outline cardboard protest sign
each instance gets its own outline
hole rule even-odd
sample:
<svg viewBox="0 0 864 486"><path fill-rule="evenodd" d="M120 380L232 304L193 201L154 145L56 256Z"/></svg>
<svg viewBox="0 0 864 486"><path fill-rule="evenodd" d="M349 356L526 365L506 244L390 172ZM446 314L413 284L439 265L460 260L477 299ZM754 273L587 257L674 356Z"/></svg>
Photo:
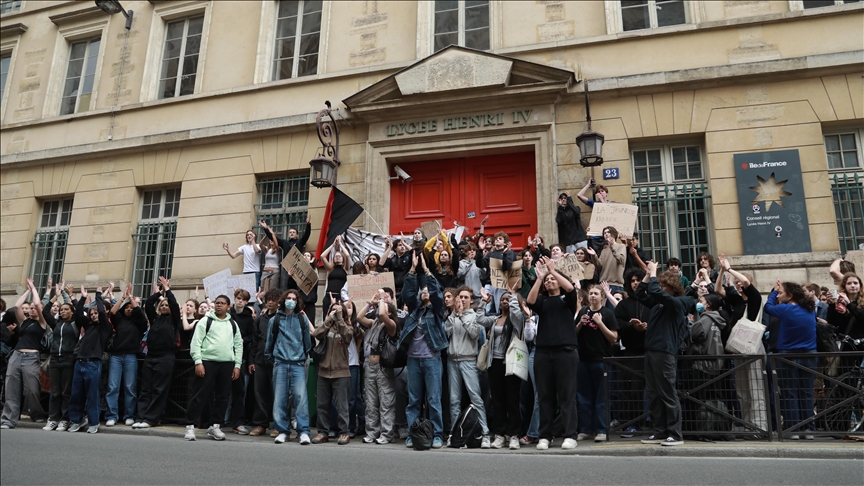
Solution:
<svg viewBox="0 0 864 486"><path fill-rule="evenodd" d="M442 220L433 220L421 223L421 228L426 238L430 239L434 236L438 235L438 229L442 224Z"/></svg>
<svg viewBox="0 0 864 486"><path fill-rule="evenodd" d="M572 254L561 258L555 262L555 268L557 272L571 280L573 282L577 282L585 278L585 270L582 264L578 261L576 256ZM593 269L590 277L587 278L593 278Z"/></svg>
<svg viewBox="0 0 864 486"><path fill-rule="evenodd" d="M497 258L490 258L489 260L491 285L496 288L505 289L509 286L511 289L515 290L521 287L522 275L522 261L518 260L512 263L510 271L502 271L502 260Z"/></svg>
<svg viewBox="0 0 864 486"><path fill-rule="evenodd" d="M394 273L390 272L383 272L376 275L369 274L347 275L348 294L355 305L363 305L365 302L370 301L377 291L385 287L395 289Z"/></svg>
<svg viewBox="0 0 864 486"><path fill-rule="evenodd" d="M214 299L220 295L229 295L227 280L231 275L231 270L227 268L219 272L213 274L207 277L203 278L203 287L210 297Z"/></svg>
<svg viewBox="0 0 864 486"><path fill-rule="evenodd" d="M293 279L297 282L298 286L305 294L309 294L318 283L318 275L317 270L313 269L301 252L296 247L292 246L281 264L288 272L293 272Z"/></svg>
<svg viewBox="0 0 864 486"><path fill-rule="evenodd" d="M619 234L628 236L633 235L635 228L638 209L635 205L616 203L596 203L593 208L591 215L589 236L602 236L603 228L610 226L615 227Z"/></svg>

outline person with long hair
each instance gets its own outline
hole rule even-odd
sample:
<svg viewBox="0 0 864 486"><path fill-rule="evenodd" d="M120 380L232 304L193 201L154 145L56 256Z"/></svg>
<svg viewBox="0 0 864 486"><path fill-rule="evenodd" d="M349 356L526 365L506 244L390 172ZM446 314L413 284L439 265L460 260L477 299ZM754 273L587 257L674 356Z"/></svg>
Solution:
<svg viewBox="0 0 864 486"><path fill-rule="evenodd" d="M107 427L113 426L120 419L118 404L120 389L122 380L124 395L124 403L123 418L125 425L130 426L134 424L135 411L137 406L137 385L138 353L140 349L140 343L148 324L144 312L132 297L132 284L129 282L122 298L111 308L109 319L115 331L110 359L108 365L108 387L106 395L107 411L105 417Z"/></svg>
<svg viewBox="0 0 864 486"><path fill-rule="evenodd" d="M42 430L50 430L65 431L69 428L68 410L69 400L71 396L72 380L75 362L75 349L80 336L79 329L75 321L75 306L70 302L65 302L60 305L59 316L52 328L54 335L50 354L49 375L51 386L48 421Z"/></svg>
<svg viewBox="0 0 864 486"><path fill-rule="evenodd" d="M23 403L30 409L31 419L36 420L41 419L45 414L40 402L40 386L39 382L40 368L39 352L41 340L48 326L38 292L31 279L27 279L28 288L17 301L14 308L15 326L10 326L14 342L9 345L14 349L9 357L4 390L6 399L0 419L0 428L7 429L15 428L19 419ZM28 305L27 298L32 294L34 303Z"/></svg>
<svg viewBox="0 0 864 486"><path fill-rule="evenodd" d="M339 234L331 246L324 250L321 256L322 262L327 273L326 282L325 293L323 301L323 307L329 313L330 308L334 299L339 297L343 288L347 282L347 277L351 269L350 254L344 244L342 244L342 238Z"/></svg>
<svg viewBox="0 0 864 486"><path fill-rule="evenodd" d="M540 422L538 450L547 450L551 441L556 405L560 408L564 428L562 449L571 450L577 448L577 379L574 370L578 369L579 357L577 332L574 323L578 298L574 284L555 270L555 261L544 257L537 264L537 279L526 300L530 308L538 317L537 334L535 339L536 349L534 367L538 399L540 403L539 418Z"/></svg>
<svg viewBox="0 0 864 486"><path fill-rule="evenodd" d="M592 247L586 248L577 248L574 253L578 261L583 265L584 273L583 278L580 282L580 288L587 288L592 284L598 283L597 277L602 269L602 265Z"/></svg>
<svg viewBox="0 0 864 486"><path fill-rule="evenodd" d="M667 272L657 275L657 262L648 262L646 276L637 288L635 294L636 299L651 310L645 335L645 350L644 365L647 395L649 400L654 434L641 441L646 444L661 444L665 446L676 446L684 443L681 428L681 406L675 389L678 353L687 336L688 328L687 314L695 314L695 302L691 297L685 296L678 276Z"/></svg>
<svg viewBox="0 0 864 486"><path fill-rule="evenodd" d="M397 310L395 306L395 296L391 288L379 290L358 314L358 323L366 329L364 333L364 381L366 432L363 443L387 444L396 441L395 421L396 417L395 402L396 394L393 370L380 365L380 339L393 339L398 337Z"/></svg>
<svg viewBox="0 0 864 486"><path fill-rule="evenodd" d="M97 287L93 306L86 310L85 318L85 303L90 303L89 295L82 285L81 296L76 313L76 319L79 326L84 332L80 340L73 376L73 380L68 412L71 424L68 431L73 432L86 429L88 433L97 433L99 427L100 405L100 379L102 372L102 357L112 330L112 326L107 317L102 296L102 286Z"/></svg>
<svg viewBox="0 0 864 486"><path fill-rule="evenodd" d="M517 258L521 258L522 264L522 279L521 286L518 290L519 295L524 299L527 297L537 278L536 271L534 264L534 255L530 249L525 249L517 255Z"/></svg>
<svg viewBox="0 0 864 486"><path fill-rule="evenodd" d="M828 305L827 319L828 323L834 326L841 333L856 339L864 337L864 291L862 291L862 280L856 273L845 273L839 285L836 302Z"/></svg>
<svg viewBox="0 0 864 486"><path fill-rule="evenodd" d="M227 242L223 243L222 247L233 260L243 255L243 274L255 274L256 278L256 287L260 285L261 280L260 265L260 258L261 248L259 243L256 243L256 235L254 230L250 229L245 234L246 243L242 246L238 247L236 251L232 252Z"/></svg>
<svg viewBox="0 0 864 486"><path fill-rule="evenodd" d="M264 256L263 272L262 272L259 286L264 289L265 292L271 289L277 289L281 288L280 283L281 270L280 259L281 253L276 240L272 239L268 239L268 246L261 245L261 250Z"/></svg>
<svg viewBox="0 0 864 486"><path fill-rule="evenodd" d="M618 324L613 310L603 304L603 288L595 283L588 290L588 305L582 308L576 316L576 330L579 337L579 364L577 370L577 389L579 424L580 432L576 440L593 440L603 443L607 438L605 383L605 369L602 358L613 356L612 345L618 340Z"/></svg>
<svg viewBox="0 0 864 486"><path fill-rule="evenodd" d="M777 353L816 353L816 331L815 304L800 285L790 282L782 282L778 279L773 290L767 299L764 309L767 314L780 319L777 329L778 337L776 347ZM810 370L817 370L817 357L813 357L792 357L776 361L781 399L781 412L786 430L814 415L814 374L794 365L796 364ZM815 429L815 424L812 422L797 432L808 432ZM799 439L799 435L794 431L790 433L791 440ZM808 434L803 437L809 440L813 439L813 435Z"/></svg>

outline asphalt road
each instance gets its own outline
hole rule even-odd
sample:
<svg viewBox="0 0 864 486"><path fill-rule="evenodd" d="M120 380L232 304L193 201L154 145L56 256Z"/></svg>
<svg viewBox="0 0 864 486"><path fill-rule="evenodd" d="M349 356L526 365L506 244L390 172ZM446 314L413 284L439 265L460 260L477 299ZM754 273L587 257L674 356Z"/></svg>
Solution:
<svg viewBox="0 0 864 486"><path fill-rule="evenodd" d="M840 460L641 457L612 457L523 454L506 451L485 452L435 451L418 452L401 447L353 444L341 447L333 443L305 446L294 443L275 445L270 440L246 438L217 442L207 438L199 430L198 441L191 443L178 439L147 436L48 432L22 428L0 432L0 482L3 486L40 484L89 485L185 484L220 485L248 484L381 485L443 484L450 485L481 484L560 485L581 484L690 485L694 484L741 485L864 485L864 461Z"/></svg>

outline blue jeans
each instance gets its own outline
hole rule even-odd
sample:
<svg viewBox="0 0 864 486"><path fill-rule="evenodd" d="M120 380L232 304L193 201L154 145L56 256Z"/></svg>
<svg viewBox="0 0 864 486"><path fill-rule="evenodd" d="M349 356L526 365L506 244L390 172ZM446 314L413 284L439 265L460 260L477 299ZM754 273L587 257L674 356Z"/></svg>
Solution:
<svg viewBox="0 0 864 486"><path fill-rule="evenodd" d="M99 388L102 366L101 360L90 361L77 359L73 373L72 392L68 412L71 423L80 423L82 419L82 413L86 401L86 411L90 426L99 424L100 406Z"/></svg>
<svg viewBox="0 0 864 486"><path fill-rule="evenodd" d="M307 373L305 364L276 362L273 367L273 374L272 379L274 400L273 405L273 412L275 428L281 433L290 433L291 417L290 410L288 405L289 395L293 395L295 408L298 432L309 434L309 412L307 390Z"/></svg>
<svg viewBox="0 0 864 486"><path fill-rule="evenodd" d="M348 406L349 416L349 433L356 433L359 429L361 432L365 430L365 401L363 395L363 378L361 368L358 364L350 366L349 402Z"/></svg>
<svg viewBox="0 0 864 486"><path fill-rule="evenodd" d="M604 434L608 431L605 422L606 412L604 377L604 364L600 362L592 362L580 361L577 370L578 425L580 433L593 434Z"/></svg>
<svg viewBox="0 0 864 486"><path fill-rule="evenodd" d="M120 390L121 377L123 381L124 399L124 420L135 417L135 411L137 403L137 355L133 353L112 355L109 362L108 385L106 396L107 411L105 416L106 420L118 420L118 402Z"/></svg>
<svg viewBox="0 0 864 486"><path fill-rule="evenodd" d="M781 411L784 421L783 428L786 429L814 416L814 375L781 360L775 360L779 380L781 407ZM787 358L790 362L798 364L812 370L817 369L818 358L814 357L804 358ZM802 428L798 429L793 429L793 433L815 430L815 424L812 422Z"/></svg>
<svg viewBox="0 0 864 486"><path fill-rule="evenodd" d="M443 439L443 422L441 402L442 384L442 364L440 356L434 356L430 358L421 359L408 357L406 369L407 373L409 402L406 411L407 421L409 428L420 414L424 390L429 408L430 419L434 427L434 435Z"/></svg>
<svg viewBox="0 0 864 486"><path fill-rule="evenodd" d="M529 372L534 394L534 401L533 410L527 433L528 437L536 438L539 437L539 402L535 377L534 364L536 347L531 349L529 356Z"/></svg>
<svg viewBox="0 0 864 486"><path fill-rule="evenodd" d="M476 367L476 360L455 361L449 358L447 362L448 372L451 424L455 427L462 409L461 405L462 389L463 382L472 403L476 407L479 414L479 419L483 435L489 434L484 404L481 394L478 371Z"/></svg>

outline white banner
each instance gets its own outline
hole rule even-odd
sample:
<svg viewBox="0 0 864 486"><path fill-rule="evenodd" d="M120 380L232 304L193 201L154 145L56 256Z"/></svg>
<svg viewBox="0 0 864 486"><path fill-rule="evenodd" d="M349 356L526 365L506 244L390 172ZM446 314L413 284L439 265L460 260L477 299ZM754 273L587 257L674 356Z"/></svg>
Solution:
<svg viewBox="0 0 864 486"><path fill-rule="evenodd" d="M343 236L343 240L351 256L351 262L364 262L366 256L371 253L379 255L384 259L389 255L383 255L386 245L385 241L386 235L377 234L358 229L350 226ZM462 236L465 231L465 227L460 226L449 230L444 230L448 237L455 232L457 241L461 240ZM400 238L399 234L390 237L394 245ZM412 235L409 234L405 237L410 240Z"/></svg>

